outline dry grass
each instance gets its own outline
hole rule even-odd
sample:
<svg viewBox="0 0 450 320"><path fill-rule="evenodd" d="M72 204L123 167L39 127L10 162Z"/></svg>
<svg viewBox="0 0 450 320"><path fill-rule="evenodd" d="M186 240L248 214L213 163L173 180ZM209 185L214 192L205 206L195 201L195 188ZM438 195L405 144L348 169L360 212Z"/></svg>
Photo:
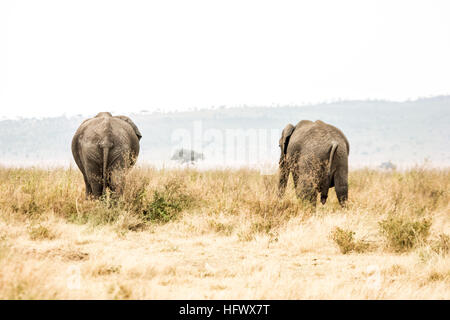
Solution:
<svg viewBox="0 0 450 320"><path fill-rule="evenodd" d="M330 192L327 204L314 209L295 198L291 179L284 199L276 198L277 176L266 176L251 170L157 170L150 168L136 168L129 175L125 194L119 200L106 195L101 201L85 200L82 176L77 170L8 169L0 167L0 299L311 299L450 299L450 212L449 208L450 170L428 170L419 167L405 172L380 172L366 169L349 172L349 205L343 210L339 205L334 192Z"/></svg>

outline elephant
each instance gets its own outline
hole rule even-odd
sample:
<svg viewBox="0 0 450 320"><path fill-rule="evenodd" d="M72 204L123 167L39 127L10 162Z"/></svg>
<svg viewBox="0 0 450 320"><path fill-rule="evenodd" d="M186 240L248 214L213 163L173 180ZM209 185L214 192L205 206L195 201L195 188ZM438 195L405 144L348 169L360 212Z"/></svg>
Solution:
<svg viewBox="0 0 450 320"><path fill-rule="evenodd" d="M279 197L283 197L290 174L292 172L295 190L297 198L308 201L315 207L318 193L320 192L322 205L326 203L329 188L335 187L335 191L340 205L344 206L348 198L348 165L349 143L342 131L335 127L320 120L314 122L307 120L301 120L295 127L291 124L286 125L279 141L279 145L281 152L279 163L279 171L280 169L278 192Z"/></svg>
<svg viewBox="0 0 450 320"><path fill-rule="evenodd" d="M142 136L138 128L128 116L113 116L108 112L100 112L95 117L84 120L76 132L73 138L71 147L73 156L76 163L83 175L86 188L86 198L92 197L97 198L103 195L108 187L115 195L119 195L123 192L124 180L126 170L134 166L138 156L140 147L139 143Z"/></svg>

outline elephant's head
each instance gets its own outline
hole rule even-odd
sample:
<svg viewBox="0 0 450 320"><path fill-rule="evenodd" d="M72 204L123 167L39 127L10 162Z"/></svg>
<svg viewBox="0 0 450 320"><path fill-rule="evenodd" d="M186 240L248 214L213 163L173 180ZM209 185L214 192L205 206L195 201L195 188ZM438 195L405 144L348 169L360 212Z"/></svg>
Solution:
<svg viewBox="0 0 450 320"><path fill-rule="evenodd" d="M291 136L295 128L292 124L288 124L282 131L282 135L279 141L279 145L281 153L280 157L279 166L280 170L279 187L279 196L283 196L289 176L289 168L288 164L286 160L286 155L289 142Z"/></svg>
<svg viewBox="0 0 450 320"><path fill-rule="evenodd" d="M130 118L126 116L121 115L119 116L115 116L115 117L120 119L128 123L133 129L135 133L139 140L142 138L142 135L137 127L134 123Z"/></svg>

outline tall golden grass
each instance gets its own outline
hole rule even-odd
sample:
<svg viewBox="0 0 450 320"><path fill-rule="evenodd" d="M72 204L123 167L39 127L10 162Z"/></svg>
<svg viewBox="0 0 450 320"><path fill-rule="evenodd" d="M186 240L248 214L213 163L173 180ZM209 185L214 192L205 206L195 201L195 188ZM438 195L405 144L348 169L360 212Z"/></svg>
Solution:
<svg viewBox="0 0 450 320"><path fill-rule="evenodd" d="M0 168L0 299L153 299L206 298L229 299L398 299L450 299L450 213L449 206L450 170L419 167L410 170L385 172L367 169L351 171L349 177L349 200L346 208L341 208L332 189L326 205L318 204L316 208L296 199L291 179L284 198L277 199L278 175L261 175L257 170L159 170L148 167L138 167L128 173L124 195L118 199L107 194L100 200L85 200L84 182L78 169L22 169Z"/></svg>

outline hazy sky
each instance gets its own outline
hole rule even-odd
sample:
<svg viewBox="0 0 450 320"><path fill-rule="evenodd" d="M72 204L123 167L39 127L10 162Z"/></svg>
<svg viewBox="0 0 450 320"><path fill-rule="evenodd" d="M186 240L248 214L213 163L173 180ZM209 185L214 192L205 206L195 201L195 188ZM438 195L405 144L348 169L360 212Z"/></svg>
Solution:
<svg viewBox="0 0 450 320"><path fill-rule="evenodd" d="M218 106L302 104L340 99L359 99L374 98L399 100L450 93L450 1L391 1L335 1L232 0L222 1L169 0L159 1L62 1L2 1L0 5L0 117L54 116L64 114L91 114L100 111L128 112L146 110L181 110Z"/></svg>

